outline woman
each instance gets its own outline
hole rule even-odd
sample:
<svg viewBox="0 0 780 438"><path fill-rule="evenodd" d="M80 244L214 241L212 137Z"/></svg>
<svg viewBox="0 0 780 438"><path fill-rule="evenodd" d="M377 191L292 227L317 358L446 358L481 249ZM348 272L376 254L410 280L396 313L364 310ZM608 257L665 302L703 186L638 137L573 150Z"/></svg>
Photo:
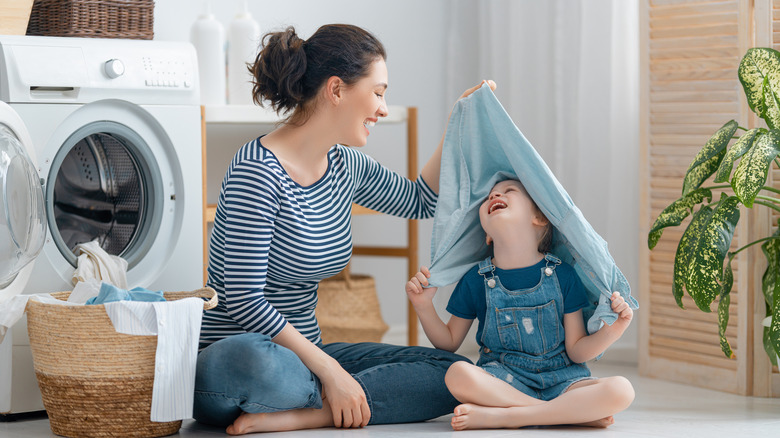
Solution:
<svg viewBox="0 0 780 438"><path fill-rule="evenodd" d="M304 42L290 29L265 35L260 53L251 69L255 82L253 91L255 102L268 101L275 111L291 115L276 130L243 146L234 157L223 181L210 246L208 285L218 292L220 305L204 314L197 370L194 416L200 422L226 426L229 434L325 427L362 427L369 424L421 421L450 413L457 403L444 386L444 374L451 363L467 359L449 352L419 347L400 347L374 343L322 345L315 315L317 282L342 270L350 259L352 248L350 211L352 202L389 214L416 219L432 217L436 204L441 153L441 144L415 183L392 172L360 152L342 145L365 146L371 127L388 112L384 97L388 82L384 47L374 36L360 28L348 25L325 25Z"/></svg>

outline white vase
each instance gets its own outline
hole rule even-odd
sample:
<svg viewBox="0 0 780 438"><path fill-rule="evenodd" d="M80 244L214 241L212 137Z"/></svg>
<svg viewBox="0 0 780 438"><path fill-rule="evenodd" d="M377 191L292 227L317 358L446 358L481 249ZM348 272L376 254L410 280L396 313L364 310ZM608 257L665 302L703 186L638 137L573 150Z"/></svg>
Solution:
<svg viewBox="0 0 780 438"><path fill-rule="evenodd" d="M197 53L201 101L202 105L222 105L226 104L225 43L225 33L222 25L211 12L207 1L205 10L191 26L191 41L195 47Z"/></svg>
<svg viewBox="0 0 780 438"><path fill-rule="evenodd" d="M230 23L228 35L228 104L249 105L253 104L252 91L253 87L251 74L248 69L248 64L253 64L259 48L260 40L260 27L248 11L247 2L244 0L242 9Z"/></svg>

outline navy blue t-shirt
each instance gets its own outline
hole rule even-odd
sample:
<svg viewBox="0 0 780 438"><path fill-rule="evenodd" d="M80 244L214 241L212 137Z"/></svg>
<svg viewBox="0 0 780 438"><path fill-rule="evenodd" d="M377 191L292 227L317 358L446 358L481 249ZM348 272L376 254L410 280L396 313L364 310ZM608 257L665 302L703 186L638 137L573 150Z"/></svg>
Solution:
<svg viewBox="0 0 780 438"><path fill-rule="evenodd" d="M486 312L486 302L484 277L478 273L479 265L475 265L461 279L455 288L451 296L446 309L452 315L466 319L478 319L477 342L481 345L482 334ZM562 292L564 305L564 313L572 313L587 306L587 298L585 288L572 266L562 262L555 269ZM499 277L502 285L507 289L512 290L528 289L537 285L540 280L540 271L548 262L543 259L538 263L532 266L516 269L504 270L496 267L495 276Z"/></svg>

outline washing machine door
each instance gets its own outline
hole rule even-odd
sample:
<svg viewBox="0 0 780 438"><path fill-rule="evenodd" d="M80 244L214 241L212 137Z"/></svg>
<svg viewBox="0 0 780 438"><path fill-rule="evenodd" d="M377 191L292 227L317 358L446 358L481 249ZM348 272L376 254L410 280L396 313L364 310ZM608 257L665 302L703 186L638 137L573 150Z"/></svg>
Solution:
<svg viewBox="0 0 780 438"><path fill-rule="evenodd" d="M21 119L6 103L0 101L0 291L10 285L22 269L33 261L38 255L43 247L46 231L46 217L42 185L31 156L33 150L30 137Z"/></svg>
<svg viewBox="0 0 780 438"><path fill-rule="evenodd" d="M46 190L46 215L53 240L63 257L75 268L78 264L76 245L94 241L110 255L119 256L126 260L129 268L133 268L147 252L159 227L163 200L160 191L162 184L159 170L147 143L135 131L120 123L100 120L86 124L69 136L54 157L48 174Z"/></svg>

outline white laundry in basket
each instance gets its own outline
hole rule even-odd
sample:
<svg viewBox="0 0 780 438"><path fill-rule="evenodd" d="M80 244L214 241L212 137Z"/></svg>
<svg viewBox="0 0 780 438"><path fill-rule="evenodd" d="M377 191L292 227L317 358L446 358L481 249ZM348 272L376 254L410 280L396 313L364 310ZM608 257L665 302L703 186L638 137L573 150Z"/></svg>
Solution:
<svg viewBox="0 0 780 438"><path fill-rule="evenodd" d="M180 300L160 302L119 301L105 304L106 311L117 332L132 335L158 335L155 362L155 371L150 421L165 422L191 418L194 398L195 373L197 358L197 350L204 302L199 298L186 298Z"/></svg>
<svg viewBox="0 0 780 438"><path fill-rule="evenodd" d="M74 253L78 254L77 267L72 276L72 284L95 279L101 280L123 289L128 289L127 276L128 262L123 258L109 254L100 246L97 240L76 245Z"/></svg>

